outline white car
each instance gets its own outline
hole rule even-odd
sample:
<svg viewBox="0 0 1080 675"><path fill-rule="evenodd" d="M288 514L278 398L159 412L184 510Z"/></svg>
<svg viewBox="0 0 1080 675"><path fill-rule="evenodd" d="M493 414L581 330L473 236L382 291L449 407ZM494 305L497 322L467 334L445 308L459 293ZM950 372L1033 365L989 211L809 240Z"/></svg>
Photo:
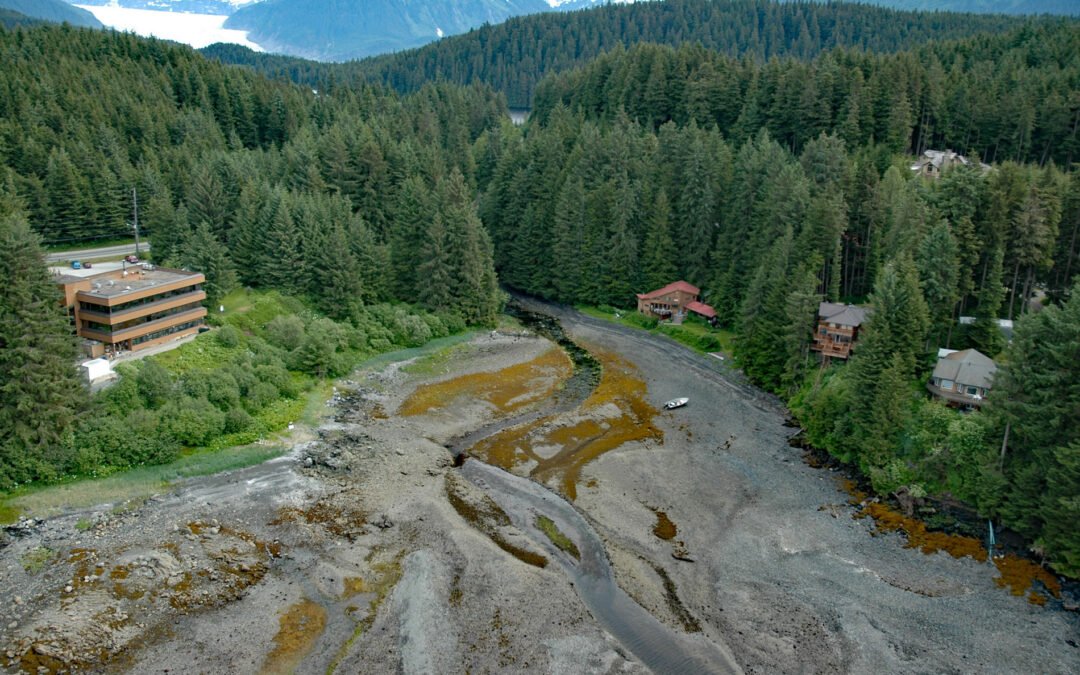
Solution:
<svg viewBox="0 0 1080 675"><path fill-rule="evenodd" d="M688 398L677 398L667 401L663 406L664 408L669 410L685 406L689 400Z"/></svg>

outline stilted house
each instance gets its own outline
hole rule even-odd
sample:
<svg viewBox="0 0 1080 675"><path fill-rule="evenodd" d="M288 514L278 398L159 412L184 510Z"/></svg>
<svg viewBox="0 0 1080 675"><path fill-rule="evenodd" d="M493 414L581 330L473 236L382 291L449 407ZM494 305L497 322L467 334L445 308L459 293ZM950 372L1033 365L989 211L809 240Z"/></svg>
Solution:
<svg viewBox="0 0 1080 675"><path fill-rule="evenodd" d="M854 306L856 305L820 302L818 314L818 324L811 349L820 353L826 358L848 359L861 327L868 317L869 309Z"/></svg>

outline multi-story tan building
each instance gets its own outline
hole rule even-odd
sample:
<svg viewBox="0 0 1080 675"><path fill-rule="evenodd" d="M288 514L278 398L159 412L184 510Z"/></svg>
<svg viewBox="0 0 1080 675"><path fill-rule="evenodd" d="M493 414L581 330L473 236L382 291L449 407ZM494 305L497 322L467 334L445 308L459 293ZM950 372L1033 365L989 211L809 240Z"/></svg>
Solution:
<svg viewBox="0 0 1080 675"><path fill-rule="evenodd" d="M207 295L201 286L206 280L201 273L147 266L128 267L87 276L60 275L57 279L63 294L63 302L69 310L76 333L87 340L87 354L93 357L115 354L125 351L135 351L198 332L205 323L206 309L202 304Z"/></svg>

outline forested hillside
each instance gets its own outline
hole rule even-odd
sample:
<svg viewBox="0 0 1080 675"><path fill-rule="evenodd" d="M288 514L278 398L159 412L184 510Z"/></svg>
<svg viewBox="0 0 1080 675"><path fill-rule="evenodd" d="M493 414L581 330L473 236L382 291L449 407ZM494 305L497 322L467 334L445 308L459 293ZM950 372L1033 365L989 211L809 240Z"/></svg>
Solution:
<svg viewBox="0 0 1080 675"><path fill-rule="evenodd" d="M101 28L101 24L90 12L67 3L63 0L0 0L0 9L10 10L29 17L57 23L67 22L72 25L88 27Z"/></svg>
<svg viewBox="0 0 1080 675"><path fill-rule="evenodd" d="M626 47L645 42L668 45L697 44L733 57L748 57L760 63L775 56L791 56L805 61L836 47L858 48L877 53L913 48L929 41L962 37L987 32L1000 32L1018 26L1018 20L999 16L899 12L861 4L779 3L767 0L671 0L607 6L567 14L545 14L511 19L499 25L489 26L408 52L369 59L357 65L362 76L408 92L429 81L440 80L462 83L483 82L505 93L511 106L529 107L535 85L547 73L563 71L586 62L619 45Z"/></svg>
<svg viewBox="0 0 1080 675"><path fill-rule="evenodd" d="M341 299L355 293L365 300L400 299L455 303L468 321L485 322L493 317L493 281L485 271L488 243L472 208L471 142L503 119L504 106L490 90L432 85L405 99L369 86L331 97L208 61L189 49L117 33L103 34L68 28L45 28L0 33L0 51L6 66L0 74L0 131L3 180L19 198L45 242L81 241L126 232L132 186L141 194L142 219L159 261L181 261L186 256L225 255L240 281L313 296L334 312L348 312ZM480 266L466 275L488 288L451 288L452 299L425 298L424 293L446 292L415 283L411 266L396 277L373 261L410 257L422 249L431 214L439 215L454 246L470 246L469 255L448 257L444 264ZM334 275L329 261L359 275Z"/></svg>
<svg viewBox="0 0 1080 675"><path fill-rule="evenodd" d="M1080 6L1070 0L862 0L870 4L906 10L926 11L969 12L1036 15L1041 14L1072 15L1080 15Z"/></svg>
<svg viewBox="0 0 1080 675"><path fill-rule="evenodd" d="M329 96L208 61L190 49L125 34L59 27L42 27L0 33L0 255L12 280L0 294L0 311L13 318L0 333L0 486L175 458L180 448L214 443L225 432L250 441L282 420L278 398L296 398L300 382L344 372L358 357L399 345L414 345L468 324L491 325L501 301L493 268L490 241L475 212L471 147L482 132L503 122L504 105L490 90L432 85L407 98L369 87ZM288 296L254 312L263 322L219 334L212 359L194 371L169 372L147 365L126 377L127 383L90 403L76 395L72 338L28 223L49 241L66 242L126 233L132 187L139 191L140 219L152 243L155 263L203 270L211 307L238 284ZM54 349L40 350L41 335L58 339ZM429 311L385 305L402 300ZM94 414L76 415L92 404Z"/></svg>
<svg viewBox="0 0 1080 675"><path fill-rule="evenodd" d="M481 216L492 234L500 277L516 288L564 302L632 307L635 294L681 278L701 287L723 322L736 332L737 363L754 381L788 399L814 444L861 468L880 493L947 494L970 502L1036 541L1062 571L1079 572L1080 537L1064 525L1075 520L1080 402L1080 296L1075 286L1080 263L1080 175L1075 171L1079 32L1071 26L970 39L888 57L838 51L808 63L780 59L760 66L688 46L678 50L648 45L610 53L582 69L543 81L523 142L491 131L480 138ZM988 409L965 417L929 400L924 387L938 347L975 347L1003 363ZM850 364L821 369L809 350L818 302L868 302L875 310ZM909 153L926 147L950 147L996 159L991 171L959 167L933 182L912 177ZM1066 307L1028 315L1028 300L1039 287L1055 298L1067 297ZM1017 338L1008 351L994 319L1017 318ZM957 325L960 314L978 317L973 325ZM1002 455L1006 425L1012 430Z"/></svg>

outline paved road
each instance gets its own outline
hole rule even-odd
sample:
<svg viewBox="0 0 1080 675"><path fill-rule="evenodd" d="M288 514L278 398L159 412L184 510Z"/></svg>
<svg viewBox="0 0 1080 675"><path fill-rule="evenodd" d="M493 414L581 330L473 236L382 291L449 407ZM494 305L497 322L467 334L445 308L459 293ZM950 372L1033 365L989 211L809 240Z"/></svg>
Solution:
<svg viewBox="0 0 1080 675"><path fill-rule="evenodd" d="M72 260L92 260L100 258L124 256L135 252L135 244L130 244L72 251L51 252L46 255L46 262L51 263ZM147 251L151 248L147 242L140 242L140 251Z"/></svg>

